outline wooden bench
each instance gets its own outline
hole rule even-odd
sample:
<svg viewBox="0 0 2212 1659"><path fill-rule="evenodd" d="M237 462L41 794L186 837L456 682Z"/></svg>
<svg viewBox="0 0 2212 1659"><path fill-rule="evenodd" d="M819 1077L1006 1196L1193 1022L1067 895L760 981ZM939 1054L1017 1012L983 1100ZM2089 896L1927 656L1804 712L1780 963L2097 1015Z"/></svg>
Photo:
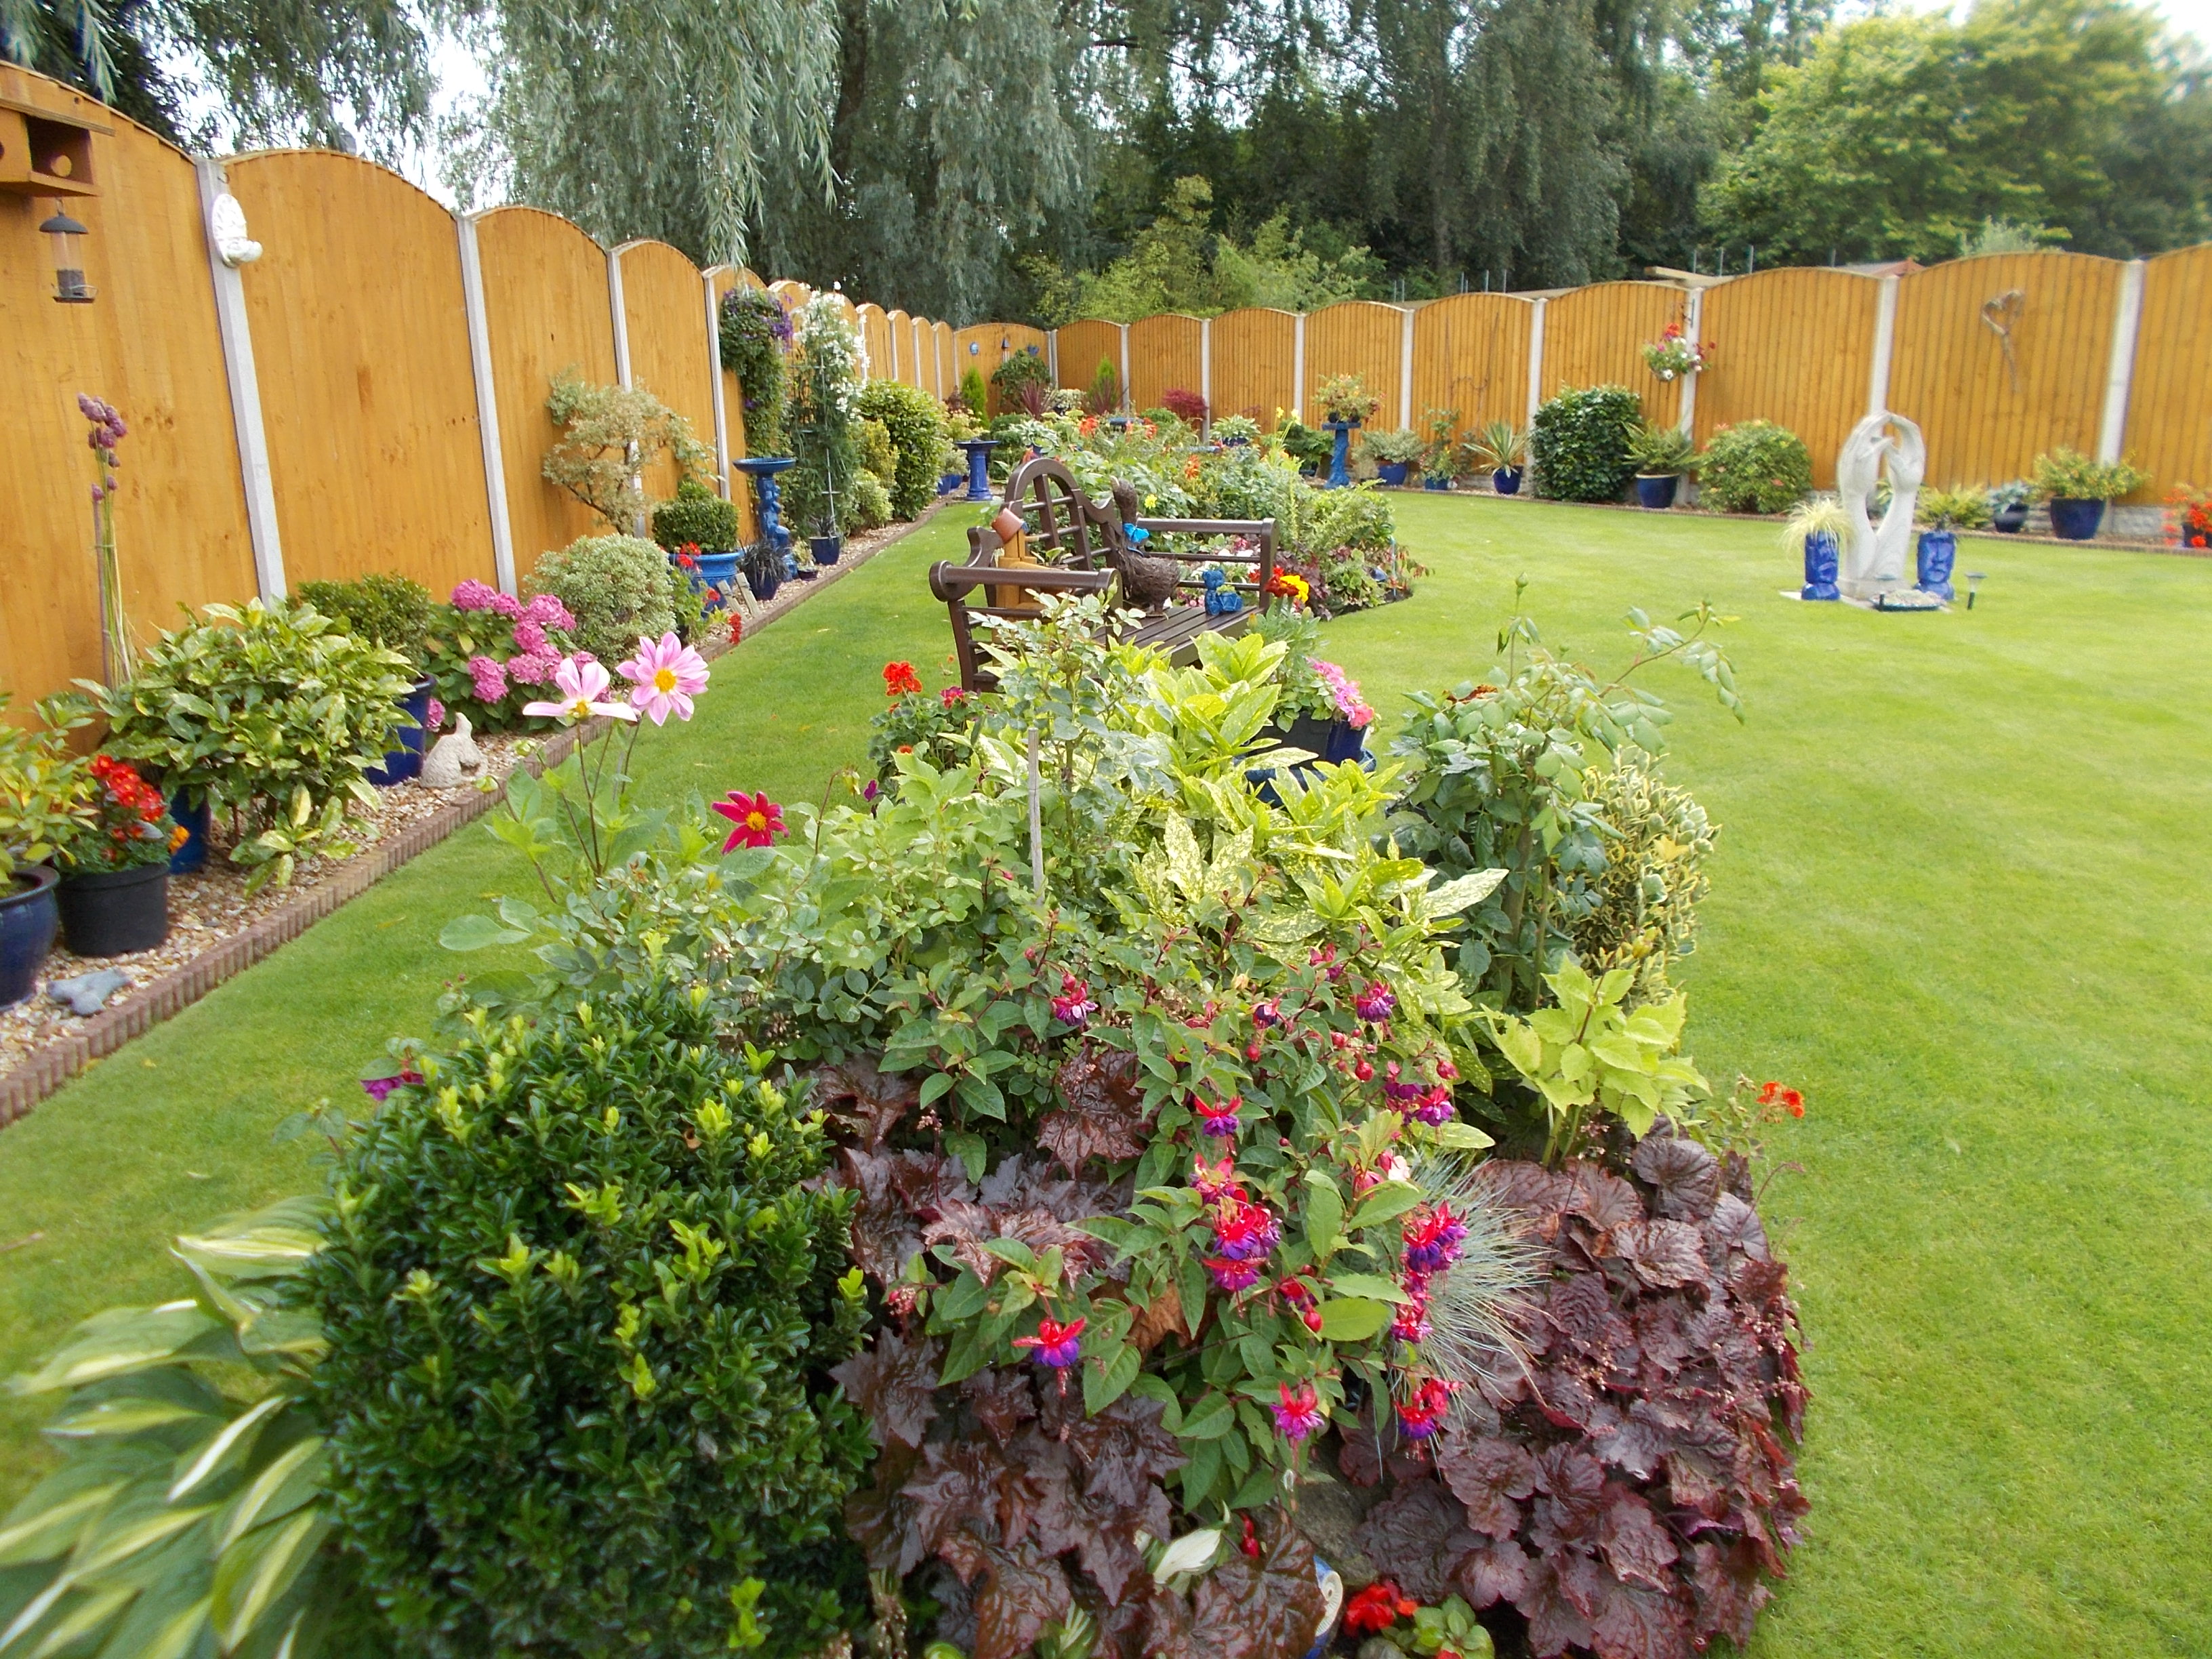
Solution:
<svg viewBox="0 0 2212 1659"><path fill-rule="evenodd" d="M969 529L969 562L963 567L940 561L929 572L931 592L948 606L962 686L970 691L990 691L996 681L981 659L973 626L978 617L1034 621L1043 614L1038 605L970 603L977 589L997 590L983 596L994 602L1020 588L1031 594L1107 592L1128 555L1172 561L1188 568L1176 580L1177 601L1146 615L1125 637L1164 652L1177 664L1195 659L1197 636L1207 631L1239 632L1263 604L1275 573L1276 521L1134 518L1133 526L1149 532L1141 545L1129 542L1120 510L1091 501L1063 462L1043 455L1021 462L1007 479L1004 510L1016 515L1028 554L1046 562L1038 565L1003 563L1006 539L993 523ZM1243 611L1224 616L1205 611L1200 571L1207 565L1221 566L1244 599ZM1172 535L1243 539L1250 546L1212 552L1174 550L1156 543Z"/></svg>

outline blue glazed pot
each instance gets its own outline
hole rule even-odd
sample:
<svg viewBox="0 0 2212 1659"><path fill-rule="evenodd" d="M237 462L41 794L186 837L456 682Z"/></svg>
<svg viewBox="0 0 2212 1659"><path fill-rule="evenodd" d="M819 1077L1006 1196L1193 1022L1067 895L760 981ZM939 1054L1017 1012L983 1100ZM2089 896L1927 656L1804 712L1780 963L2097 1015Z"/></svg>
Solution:
<svg viewBox="0 0 2212 1659"><path fill-rule="evenodd" d="M705 596L705 608L708 612L724 607L738 580L742 554L733 551L696 555L690 577L692 586Z"/></svg>
<svg viewBox="0 0 2212 1659"><path fill-rule="evenodd" d="M172 854L168 867L173 875L195 873L204 868L207 861L210 809L204 799L197 805L189 805L185 792L179 791L168 797L169 811L175 823L186 830L186 840Z"/></svg>
<svg viewBox="0 0 2212 1659"><path fill-rule="evenodd" d="M435 680L427 674L419 678L398 703L408 719L398 732L399 746L387 752L382 766L367 770L363 775L368 782L379 787L389 787L419 776L426 743L428 706L435 688Z"/></svg>
<svg viewBox="0 0 2212 1659"><path fill-rule="evenodd" d="M2106 504L2101 500L2054 498L2047 503L2052 533L2061 539L2084 541L2093 538L2098 532Z"/></svg>
<svg viewBox="0 0 2212 1659"><path fill-rule="evenodd" d="M52 869L41 866L21 869L0 895L0 1007L11 1006L26 1000L37 989L39 971L51 949L60 923L56 893L58 878Z"/></svg>
<svg viewBox="0 0 2212 1659"><path fill-rule="evenodd" d="M959 487L962 480L959 472L947 472L940 475L937 493L941 496L950 495Z"/></svg>
<svg viewBox="0 0 2212 1659"><path fill-rule="evenodd" d="M842 536L811 537L809 544L812 557L818 566L835 565L839 560L842 551Z"/></svg>
<svg viewBox="0 0 2212 1659"><path fill-rule="evenodd" d="M1495 493L1503 495L1514 495L1517 494L1522 480L1523 470L1518 467L1495 470L1492 476Z"/></svg>
<svg viewBox="0 0 2212 1659"><path fill-rule="evenodd" d="M1921 532L1917 540L1917 577L1915 586L1948 603L1955 597L1951 580L1956 556L1956 536L1951 530L1937 529Z"/></svg>
<svg viewBox="0 0 2212 1659"><path fill-rule="evenodd" d="M1678 475L1639 475L1634 479L1640 507L1649 510L1667 510L1673 506L1680 481Z"/></svg>
<svg viewBox="0 0 2212 1659"><path fill-rule="evenodd" d="M1387 486L1401 487L1406 483L1408 471L1408 463L1378 463L1377 469L1379 482Z"/></svg>
<svg viewBox="0 0 2212 1659"><path fill-rule="evenodd" d="M1839 600L1840 595L1837 582L1839 563L1839 550L1834 536L1826 532L1815 532L1806 536L1803 552L1804 584L1799 595L1803 601Z"/></svg>
<svg viewBox="0 0 2212 1659"><path fill-rule="evenodd" d="M2027 524L2031 510L2026 502L2014 502L1999 508L1992 516L1992 527L2002 533L2019 533Z"/></svg>
<svg viewBox="0 0 2212 1659"><path fill-rule="evenodd" d="M1449 491L1452 486L1452 479L1447 475L1425 475L1423 480L1423 489L1432 491Z"/></svg>

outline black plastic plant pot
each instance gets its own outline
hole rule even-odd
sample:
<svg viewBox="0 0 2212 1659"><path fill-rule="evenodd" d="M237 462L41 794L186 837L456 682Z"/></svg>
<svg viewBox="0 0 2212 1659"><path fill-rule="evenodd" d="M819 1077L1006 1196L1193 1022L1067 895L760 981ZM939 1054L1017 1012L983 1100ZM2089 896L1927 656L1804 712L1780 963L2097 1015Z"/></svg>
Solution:
<svg viewBox="0 0 2212 1659"><path fill-rule="evenodd" d="M168 870L166 862L111 871L65 875L60 879L57 895L64 939L70 953L87 957L111 957L155 949L165 941L168 930L167 889Z"/></svg>
<svg viewBox="0 0 2212 1659"><path fill-rule="evenodd" d="M37 988L39 971L52 947L59 924L56 895L58 878L52 869L42 866L20 869L9 881L0 884L0 1009L26 1000Z"/></svg>

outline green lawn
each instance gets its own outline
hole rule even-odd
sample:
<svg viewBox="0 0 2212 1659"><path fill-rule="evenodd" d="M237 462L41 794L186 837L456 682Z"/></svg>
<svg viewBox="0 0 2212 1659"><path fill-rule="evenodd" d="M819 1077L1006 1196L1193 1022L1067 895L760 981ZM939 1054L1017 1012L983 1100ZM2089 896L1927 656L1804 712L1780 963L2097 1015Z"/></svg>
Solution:
<svg viewBox="0 0 2212 1659"><path fill-rule="evenodd" d="M1415 601L1333 624L1329 646L1389 719L1396 692L1483 671L1518 574L1547 635L1601 665L1620 659L1626 606L1668 616L1705 596L1741 619L1726 633L1751 712L1739 726L1686 675L1656 673L1680 713L1671 765L1724 825L1703 949L1690 964L1692 1047L1711 1077L1781 1077L1806 1088L1811 1111L1781 1139L1796 1165L1769 1190L1801 1290L1814 1401L1801 1474L1813 1504L1806 1546L1760 1627L1759 1656L2134 1656L2212 1652L2201 1603L2212 1544L2212 1464L2197 1407L2212 1389L2212 1281L2204 1270L2212 1160L2186 1111L2212 1075L2212 872L2201 853L2212 815L2212 731L2202 665L2212 563L1967 539L1960 565L1990 573L1974 612L1894 617L1781 600L1790 574L1769 526L1419 495L1401 496L1402 532L1432 569ZM456 963L433 943L443 921L520 883L486 836L468 830L0 1133L0 1370L11 1370L98 1305L175 1293L157 1247L177 1227L310 1182L306 1153L268 1142L270 1127L318 1095L343 1091L389 1034L422 1029L439 981ZM945 678L945 623L921 585L929 559L955 555L963 519L936 523L725 660L697 722L643 745L657 787L813 796L831 769L858 758L889 656ZM0 1417L0 1501L30 1478L33 1415L9 1406Z"/></svg>

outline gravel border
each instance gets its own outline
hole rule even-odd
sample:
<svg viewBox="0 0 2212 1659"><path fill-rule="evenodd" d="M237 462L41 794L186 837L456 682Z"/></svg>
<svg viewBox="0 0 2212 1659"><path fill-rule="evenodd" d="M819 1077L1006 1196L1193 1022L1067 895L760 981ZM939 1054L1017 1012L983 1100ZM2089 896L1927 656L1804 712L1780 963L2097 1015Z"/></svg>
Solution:
<svg viewBox="0 0 2212 1659"><path fill-rule="evenodd" d="M447 805L336 866L331 877L276 910L211 945L188 961L82 1022L70 1035L33 1049L14 1068L0 1074L0 1129L21 1118L96 1059L106 1056L202 998L221 983L260 961L390 873L495 807L504 790L483 792L464 785ZM933 518L954 496L941 499L913 521L848 538L841 560L811 582L787 581L768 605L745 605L744 634L748 640ZM594 735L605 722L595 721L549 736L526 764L537 772L567 757L579 741ZM702 645L702 654L714 661L734 648L726 637Z"/></svg>

